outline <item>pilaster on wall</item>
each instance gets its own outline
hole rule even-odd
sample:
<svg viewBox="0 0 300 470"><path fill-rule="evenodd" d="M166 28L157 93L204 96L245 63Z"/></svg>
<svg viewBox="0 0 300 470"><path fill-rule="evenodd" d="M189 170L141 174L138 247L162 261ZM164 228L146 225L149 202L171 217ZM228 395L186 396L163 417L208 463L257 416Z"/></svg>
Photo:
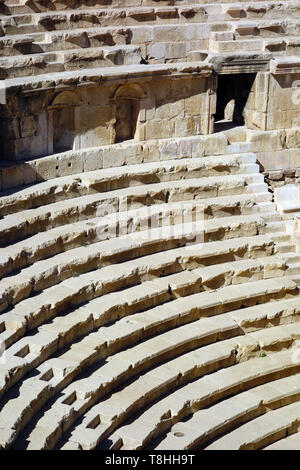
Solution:
<svg viewBox="0 0 300 470"><path fill-rule="evenodd" d="M268 130L268 104L269 96L270 76L270 72L258 72L254 81L251 89L249 95L244 111L245 124L249 129L253 129Z"/></svg>
<svg viewBox="0 0 300 470"><path fill-rule="evenodd" d="M286 129L300 126L299 101L298 97L295 92L297 92L297 88L300 84L300 71L297 73L290 73L270 74L269 98L268 103L268 111L267 130Z"/></svg>
<svg viewBox="0 0 300 470"><path fill-rule="evenodd" d="M250 93L248 101L245 110L245 118L246 124L249 129L272 130L288 129L300 126L299 104L299 100L295 99L295 92L300 84L300 70L298 74L294 71L290 72L280 70L280 73L273 73L271 69L271 72L258 72Z"/></svg>

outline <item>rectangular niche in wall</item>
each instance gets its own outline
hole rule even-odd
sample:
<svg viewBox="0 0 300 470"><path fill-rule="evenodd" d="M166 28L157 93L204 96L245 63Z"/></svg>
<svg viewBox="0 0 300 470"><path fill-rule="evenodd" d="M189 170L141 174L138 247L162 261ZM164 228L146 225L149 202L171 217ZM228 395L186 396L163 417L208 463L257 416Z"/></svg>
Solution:
<svg viewBox="0 0 300 470"><path fill-rule="evenodd" d="M115 110L115 142L118 143L134 139L136 134L137 124L141 107L141 101L147 97L147 93L139 84L133 83L132 83L119 86L112 97L111 102Z"/></svg>
<svg viewBox="0 0 300 470"><path fill-rule="evenodd" d="M73 147L75 136L75 119L74 106L69 108L65 108L57 109L53 111L53 147L54 153L62 152L73 149Z"/></svg>
<svg viewBox="0 0 300 470"><path fill-rule="evenodd" d="M74 149L76 134L76 114L82 104L80 97L74 91L64 91L56 95L52 101L51 105L48 108L48 138L50 141L50 149L52 146L52 152L48 153L58 153Z"/></svg>

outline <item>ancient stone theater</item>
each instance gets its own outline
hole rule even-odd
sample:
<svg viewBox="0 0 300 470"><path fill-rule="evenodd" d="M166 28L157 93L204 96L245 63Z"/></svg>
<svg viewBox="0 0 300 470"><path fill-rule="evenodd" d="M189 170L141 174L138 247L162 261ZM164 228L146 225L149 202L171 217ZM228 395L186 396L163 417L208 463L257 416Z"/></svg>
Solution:
<svg viewBox="0 0 300 470"><path fill-rule="evenodd" d="M219 450L300 449L300 5L298 0L1 0L0 5L0 450Z"/></svg>

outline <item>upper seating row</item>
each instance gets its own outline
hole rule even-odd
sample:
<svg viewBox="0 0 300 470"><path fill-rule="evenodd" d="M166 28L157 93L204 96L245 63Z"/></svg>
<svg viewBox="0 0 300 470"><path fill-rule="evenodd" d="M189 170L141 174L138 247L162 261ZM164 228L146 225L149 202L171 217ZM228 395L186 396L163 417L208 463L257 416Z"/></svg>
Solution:
<svg viewBox="0 0 300 470"><path fill-rule="evenodd" d="M69 0L65 1L61 0L50 0L45 3L43 0L1 0L0 6L4 14L39 12L52 10L60 11L74 9L99 8L99 7L107 9L114 8L122 8L155 7L161 7L169 9L170 5L177 7L185 7L188 11L199 4L207 6L213 4L220 6L218 0L172 0L172 2L169 0ZM223 0L222 4L236 4L235 0ZM264 3L265 5L268 3L260 0L252 0L252 3ZM237 3L241 5L248 2L246 0L241 0Z"/></svg>

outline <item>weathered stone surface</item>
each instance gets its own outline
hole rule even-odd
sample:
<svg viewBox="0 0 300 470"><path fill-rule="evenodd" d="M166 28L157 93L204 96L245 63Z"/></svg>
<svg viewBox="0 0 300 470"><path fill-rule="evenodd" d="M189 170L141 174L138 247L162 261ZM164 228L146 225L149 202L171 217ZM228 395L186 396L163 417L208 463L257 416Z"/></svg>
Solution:
<svg viewBox="0 0 300 470"><path fill-rule="evenodd" d="M299 200L297 186L300 174L299 155L299 6L295 1L255 2L168 0L96 0L40 1L0 0L0 334L0 449L137 450L252 449L297 447L299 422L300 318Z"/></svg>

